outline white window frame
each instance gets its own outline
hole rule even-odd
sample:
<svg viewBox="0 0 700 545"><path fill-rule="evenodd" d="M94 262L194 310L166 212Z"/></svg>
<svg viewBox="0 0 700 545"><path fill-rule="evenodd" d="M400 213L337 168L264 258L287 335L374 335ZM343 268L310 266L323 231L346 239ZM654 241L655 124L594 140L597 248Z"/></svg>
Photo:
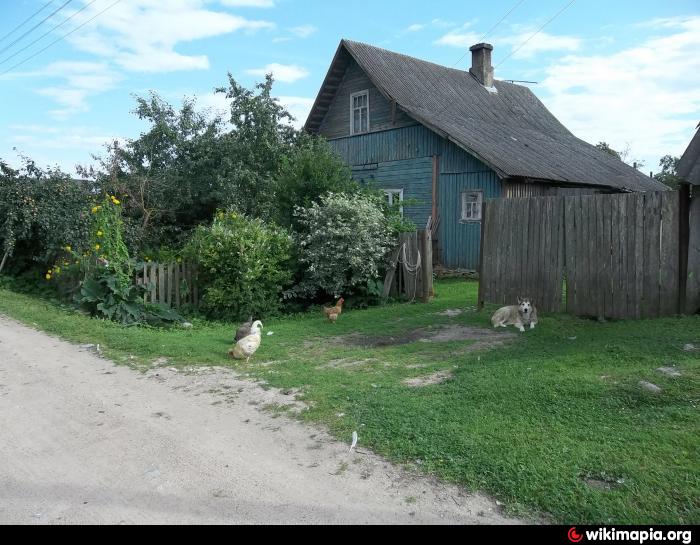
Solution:
<svg viewBox="0 0 700 545"><path fill-rule="evenodd" d="M474 223L481 222L482 220L483 190L466 190L461 193L461 216L460 223ZM477 197L476 203L467 200L471 195L476 195ZM467 204L473 205L476 204L475 206L466 207Z"/></svg>
<svg viewBox="0 0 700 545"><path fill-rule="evenodd" d="M394 206L394 199L397 194L399 198L399 202L404 203L404 189L382 189L388 197L389 206ZM404 213L403 206L400 206L400 213L402 217Z"/></svg>
<svg viewBox="0 0 700 545"><path fill-rule="evenodd" d="M351 135L360 134L364 134L370 132L370 101L369 90L365 90L358 92L350 94L350 131ZM354 117L354 112L357 108L354 108L354 99L362 96L366 96L367 100L367 130L365 131L358 130L358 131L355 130ZM361 120L361 114L360 117Z"/></svg>

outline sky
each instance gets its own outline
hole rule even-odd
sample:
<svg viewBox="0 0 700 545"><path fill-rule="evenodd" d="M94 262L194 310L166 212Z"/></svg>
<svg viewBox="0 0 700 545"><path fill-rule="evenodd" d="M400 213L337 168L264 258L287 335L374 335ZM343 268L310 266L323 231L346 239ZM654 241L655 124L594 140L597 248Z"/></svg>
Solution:
<svg viewBox="0 0 700 545"><path fill-rule="evenodd" d="M483 40L493 44L496 79L532 81L528 86L557 118L577 136L593 144L604 140L617 150L628 150L628 160L644 161L644 172L658 171L659 158L667 154L681 156L700 121L700 0L512 0L368 1L338 2L307 0L0 0L0 159L18 167L21 154L33 158L39 166L58 166L73 174L76 165L92 165L94 155L104 155L106 142L138 137L147 127L132 114L136 97L154 91L176 106L186 97L195 97L201 108L226 109L225 100L213 90L227 83L227 73L249 88L271 71L276 78L274 92L302 126L342 37L360 41L451 67L468 69L471 61L468 47Z"/></svg>

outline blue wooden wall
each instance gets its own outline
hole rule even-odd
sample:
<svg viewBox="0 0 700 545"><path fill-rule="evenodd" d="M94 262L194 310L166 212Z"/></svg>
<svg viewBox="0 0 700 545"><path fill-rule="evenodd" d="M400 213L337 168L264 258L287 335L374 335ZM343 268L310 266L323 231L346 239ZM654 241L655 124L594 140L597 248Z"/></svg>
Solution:
<svg viewBox="0 0 700 545"><path fill-rule="evenodd" d="M378 187L388 189L404 189L404 199L416 198L421 202L417 207L405 207L404 213L415 222L419 228L423 228L432 210L432 156L439 156L439 202L440 224L438 235L439 260L447 268L477 270L479 258L481 223L461 223L461 192L472 189L484 190L484 199L502 196L502 184L496 173L483 163L452 143L421 125L415 125L348 137L330 139L330 144L351 168L356 179L371 182Z"/></svg>
<svg viewBox="0 0 700 545"><path fill-rule="evenodd" d="M500 197L501 193L501 181L494 172L476 172L457 174L441 174L439 186L439 201L440 218L439 235L440 261L447 268L477 270L479 265L479 258L482 222L462 222L461 197L462 192L472 190L482 190L484 199Z"/></svg>
<svg viewBox="0 0 700 545"><path fill-rule="evenodd" d="M418 201L414 204L405 204L404 209L404 216L412 220L419 229L425 228L432 209L432 158L428 157L379 163L370 167L353 167L353 177L357 180L381 189L404 189L404 200L413 199Z"/></svg>

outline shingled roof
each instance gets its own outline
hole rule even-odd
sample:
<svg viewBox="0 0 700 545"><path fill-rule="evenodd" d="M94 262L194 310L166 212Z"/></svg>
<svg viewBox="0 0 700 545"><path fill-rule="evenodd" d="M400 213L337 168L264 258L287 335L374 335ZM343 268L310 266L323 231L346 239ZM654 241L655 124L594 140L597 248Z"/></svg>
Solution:
<svg viewBox="0 0 700 545"><path fill-rule="evenodd" d="M693 185L700 185L700 124L699 124L695 135L683 156L682 156L677 168L677 175Z"/></svg>
<svg viewBox="0 0 700 545"><path fill-rule="evenodd" d="M307 131L317 133L350 61L356 61L380 92L417 121L459 146L485 163L503 178L525 178L555 182L592 185L632 191L655 191L669 189L612 156L577 138L558 121L529 89L523 86L496 80L494 86L497 92L490 92L468 71L446 67L358 42L342 40L306 124Z"/></svg>

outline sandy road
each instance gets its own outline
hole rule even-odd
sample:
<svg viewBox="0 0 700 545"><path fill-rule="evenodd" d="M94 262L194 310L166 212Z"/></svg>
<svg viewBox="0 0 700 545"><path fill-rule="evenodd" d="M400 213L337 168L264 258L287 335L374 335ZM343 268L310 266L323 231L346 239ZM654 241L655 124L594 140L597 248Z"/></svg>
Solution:
<svg viewBox="0 0 700 545"><path fill-rule="evenodd" d="M311 523L466 524L517 523L504 518L493 500L407 473L363 449L350 454L348 445L333 440L326 433L285 417L276 418L259 408L268 403L295 403L290 396L264 389L225 370L207 369L181 373L163 366L143 374L103 359L90 351L55 339L0 316L0 524L162 524Z"/></svg>

